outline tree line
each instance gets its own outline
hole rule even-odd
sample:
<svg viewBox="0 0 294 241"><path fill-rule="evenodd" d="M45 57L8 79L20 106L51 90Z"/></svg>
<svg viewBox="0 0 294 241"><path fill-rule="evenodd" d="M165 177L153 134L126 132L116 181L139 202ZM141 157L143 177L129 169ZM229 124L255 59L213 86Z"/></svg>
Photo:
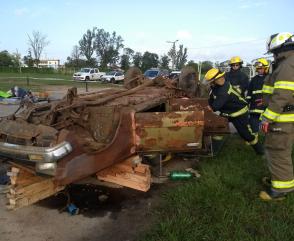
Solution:
<svg viewBox="0 0 294 241"><path fill-rule="evenodd" d="M142 53L125 46L123 38L114 31L111 33L93 26L93 29L88 29L82 36L79 42L73 46L71 54L66 58L65 67L75 68L88 67L95 67L99 66L102 70L117 66L126 71L130 66L134 66L138 67L144 71L153 67L157 67L170 70L170 63L172 63L172 68L179 70L186 65L190 65L196 69L198 68L197 64L192 61L187 62L187 48L180 44L178 48L176 48L175 42L169 51L161 56L156 53L146 51ZM38 66L42 54L45 48L49 43L47 36L38 31L34 31L30 36L28 33L28 48L27 55L24 56L22 60L28 67ZM0 52L0 66L8 66L17 67L21 65L21 58L19 53L15 53L11 54L4 50L5 51ZM208 61L204 61L204 69L211 67L212 63Z"/></svg>

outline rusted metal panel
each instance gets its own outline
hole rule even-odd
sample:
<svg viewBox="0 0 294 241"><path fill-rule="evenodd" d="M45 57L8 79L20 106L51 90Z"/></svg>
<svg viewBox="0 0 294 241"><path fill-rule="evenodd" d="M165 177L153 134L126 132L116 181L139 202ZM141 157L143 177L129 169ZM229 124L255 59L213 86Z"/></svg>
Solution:
<svg viewBox="0 0 294 241"><path fill-rule="evenodd" d="M121 118L119 122L118 127L115 131L115 135L112 142L101 150L90 153L84 152L83 149L74 133L72 132L64 139L71 143L74 151L59 162L58 163L55 179L56 183L60 185L65 185L81 179L96 173L101 170L112 165L121 161L132 155L136 152L135 141L135 135L134 130L135 126L134 117L134 112L129 110L123 110L121 116Z"/></svg>
<svg viewBox="0 0 294 241"><path fill-rule="evenodd" d="M230 133L230 132L227 119L220 116L214 113L209 109L208 100L203 98L181 98L177 99L171 99L169 102L169 111L187 111L191 110L200 111L204 111L204 133L205 135L222 134L226 134Z"/></svg>
<svg viewBox="0 0 294 241"><path fill-rule="evenodd" d="M202 144L202 137L204 122L204 111L184 111L182 112L170 112L140 113L136 113L135 117L136 127L136 142L138 151L190 151L201 148Z"/></svg>

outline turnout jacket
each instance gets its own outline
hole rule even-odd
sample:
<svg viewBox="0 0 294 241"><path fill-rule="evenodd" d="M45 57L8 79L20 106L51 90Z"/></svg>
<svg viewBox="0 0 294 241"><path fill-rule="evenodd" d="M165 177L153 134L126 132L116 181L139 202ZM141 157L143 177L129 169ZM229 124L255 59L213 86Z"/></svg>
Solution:
<svg viewBox="0 0 294 241"><path fill-rule="evenodd" d="M249 80L248 76L239 69L236 71L235 71L231 69L229 72L226 72L225 77L226 80L230 82L232 86L242 94L242 96L245 96L245 92L247 91L249 84Z"/></svg>
<svg viewBox="0 0 294 241"><path fill-rule="evenodd" d="M261 103L263 103L263 93L262 91L265 77L267 76L265 75L255 75L251 80L249 84L248 90L246 98L249 103L250 108L249 112L252 113L260 114L264 112L265 106Z"/></svg>
<svg viewBox="0 0 294 241"><path fill-rule="evenodd" d="M261 116L271 122L294 122L294 96L293 98L294 90L294 51L288 51L283 53L279 54L278 59L278 64L276 68L271 75L264 84L263 89L263 94L269 95L268 102L268 106L265 111Z"/></svg>
<svg viewBox="0 0 294 241"><path fill-rule="evenodd" d="M213 111L220 111L222 116L229 117L236 117L248 112L248 108L246 100L244 99L238 91L233 88L229 81L225 81L224 85L221 86L217 85L211 87L210 95L208 100L209 104Z"/></svg>

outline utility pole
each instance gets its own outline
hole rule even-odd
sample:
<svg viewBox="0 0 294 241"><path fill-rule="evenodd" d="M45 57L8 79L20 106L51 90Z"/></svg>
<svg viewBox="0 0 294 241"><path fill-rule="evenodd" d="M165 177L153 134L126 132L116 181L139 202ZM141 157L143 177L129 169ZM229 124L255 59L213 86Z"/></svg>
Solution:
<svg viewBox="0 0 294 241"><path fill-rule="evenodd" d="M172 58L172 70L174 70L176 57L176 45L175 47L176 42L180 41L178 40L174 40L176 41L167 41L165 42L170 43L172 44L172 48L169 53L170 53L170 54Z"/></svg>

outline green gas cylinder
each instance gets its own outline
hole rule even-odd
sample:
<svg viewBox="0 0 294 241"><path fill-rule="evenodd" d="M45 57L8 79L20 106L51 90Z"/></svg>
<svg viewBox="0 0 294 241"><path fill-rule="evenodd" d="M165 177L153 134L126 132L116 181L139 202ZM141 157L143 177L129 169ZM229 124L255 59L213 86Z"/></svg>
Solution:
<svg viewBox="0 0 294 241"><path fill-rule="evenodd" d="M193 176L193 173L185 171L171 171L169 174L169 178L172 180L187 180L193 178L194 174Z"/></svg>

